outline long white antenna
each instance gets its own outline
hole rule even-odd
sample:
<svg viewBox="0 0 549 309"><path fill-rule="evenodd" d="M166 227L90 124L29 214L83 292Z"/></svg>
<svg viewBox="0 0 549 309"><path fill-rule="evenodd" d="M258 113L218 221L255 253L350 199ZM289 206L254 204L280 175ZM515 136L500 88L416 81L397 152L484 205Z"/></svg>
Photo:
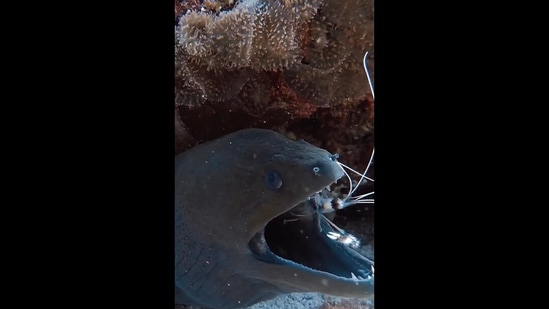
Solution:
<svg viewBox="0 0 549 309"><path fill-rule="evenodd" d="M372 93L372 97L375 99L373 84L371 79L369 71L367 61L368 63L368 59L369 51L367 51L363 59L363 62L366 74L368 79L369 85L370 88Z"/></svg>

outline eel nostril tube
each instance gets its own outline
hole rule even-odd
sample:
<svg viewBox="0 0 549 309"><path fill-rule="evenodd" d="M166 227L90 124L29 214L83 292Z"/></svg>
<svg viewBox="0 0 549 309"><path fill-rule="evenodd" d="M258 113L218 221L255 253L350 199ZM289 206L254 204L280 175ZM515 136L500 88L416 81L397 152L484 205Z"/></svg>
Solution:
<svg viewBox="0 0 549 309"><path fill-rule="evenodd" d="M336 154L330 155L330 159L335 162L339 158L339 154L337 152Z"/></svg>

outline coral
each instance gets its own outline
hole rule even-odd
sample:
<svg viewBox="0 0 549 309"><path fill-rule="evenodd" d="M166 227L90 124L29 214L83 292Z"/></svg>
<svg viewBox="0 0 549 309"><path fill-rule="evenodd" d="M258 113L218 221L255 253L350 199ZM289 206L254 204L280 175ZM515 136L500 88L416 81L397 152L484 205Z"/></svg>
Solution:
<svg viewBox="0 0 549 309"><path fill-rule="evenodd" d="M229 69L236 69L249 66L251 47L254 29L250 25L254 22L255 18L248 8L240 8L227 12L222 12L219 16L215 18L215 22L209 30L215 47L211 54L208 55L208 65L210 69L214 69L222 67Z"/></svg>
<svg viewBox="0 0 549 309"><path fill-rule="evenodd" d="M305 61L310 67L318 69L325 73L329 73L335 68L341 65L351 53L350 47L345 41L345 33L342 31L333 31L333 25L325 22L324 14L320 13L311 21L310 28L310 35L307 43L307 47L305 57Z"/></svg>
<svg viewBox="0 0 549 309"><path fill-rule="evenodd" d="M177 71L176 76L179 96L201 97L206 100L223 101L232 98L241 81L250 76L249 71L242 75L234 71L250 69L258 73L277 71L287 72L288 82L297 85L295 90L313 103L322 106L338 104L345 100L365 97L365 90L354 87L346 90L342 83L352 80L362 68L361 55L372 46L373 29L368 28L373 18L371 0L247 0L238 2L232 7L220 12L204 9L204 2L202 8L197 10L188 9L180 18L176 31L178 43L176 49L176 62L181 62L182 57L186 66L194 65L196 67ZM181 104L195 104L202 100L179 100ZM323 87L325 83L338 84L331 87ZM236 77L235 85L226 86L227 82L232 83ZM192 87L182 86L198 84L194 91ZM222 95L228 89L232 93Z"/></svg>
<svg viewBox="0 0 549 309"><path fill-rule="evenodd" d="M254 29L255 35L250 66L257 70L275 70L282 68L289 67L297 63L300 59L300 52L295 32L295 25L291 23L278 22L288 15L283 6L276 2L267 7L262 8L256 13L257 17Z"/></svg>
<svg viewBox="0 0 549 309"><path fill-rule="evenodd" d="M211 54L213 45L213 40L211 36L210 29L214 19L213 15L199 13L191 11L189 14L184 15L180 20L181 27L179 29L179 40L184 48L187 55L197 62Z"/></svg>
<svg viewBox="0 0 549 309"><path fill-rule="evenodd" d="M343 125L346 114L361 111L367 114L355 120L367 122L358 126L369 128L368 134L372 135L373 121L373 103L362 64L362 56L368 49L373 60L373 0L192 0L184 1L176 0L175 55L175 101L178 114L196 143L223 135L231 131L251 126L284 130L300 120L329 115L330 119L318 118L319 122L332 121L331 129L336 131L347 130ZM203 128L206 120L215 122L219 128ZM324 108L330 108L330 112L324 112ZM329 120L335 117L341 122Z"/></svg>
<svg viewBox="0 0 549 309"><path fill-rule="evenodd" d="M192 72L187 62L187 58L183 54L181 46L176 45L175 58L175 102L177 107L184 104L190 106L204 104L206 89L202 85L195 81L196 72Z"/></svg>

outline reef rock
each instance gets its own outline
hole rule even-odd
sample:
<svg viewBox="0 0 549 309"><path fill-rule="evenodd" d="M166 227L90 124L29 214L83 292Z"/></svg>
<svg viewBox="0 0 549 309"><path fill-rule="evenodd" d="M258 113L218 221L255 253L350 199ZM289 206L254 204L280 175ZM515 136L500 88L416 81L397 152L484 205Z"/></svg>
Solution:
<svg viewBox="0 0 549 309"><path fill-rule="evenodd" d="M340 153L344 162L357 168L363 168L367 162L366 156L373 144L373 101L362 62L365 52L370 51L370 60L374 59L373 14L373 0L197 0L175 1L175 53L176 154L197 144L243 128L254 127L268 128L310 141L333 152ZM373 75L373 60L369 67Z"/></svg>

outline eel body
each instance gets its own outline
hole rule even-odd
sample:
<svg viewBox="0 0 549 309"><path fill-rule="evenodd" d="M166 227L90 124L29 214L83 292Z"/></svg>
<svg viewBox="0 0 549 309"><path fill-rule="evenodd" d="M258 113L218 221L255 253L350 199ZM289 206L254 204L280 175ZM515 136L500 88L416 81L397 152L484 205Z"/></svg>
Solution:
<svg viewBox="0 0 549 309"><path fill-rule="evenodd" d="M368 298L373 296L373 263L352 249L326 235L331 226L318 210L311 197L343 176L344 172L337 162L337 156L304 141L293 141L276 132L262 129L246 129L197 146L175 157L175 303L213 308L237 308L249 306L285 293L300 292L318 292L341 297Z"/></svg>

